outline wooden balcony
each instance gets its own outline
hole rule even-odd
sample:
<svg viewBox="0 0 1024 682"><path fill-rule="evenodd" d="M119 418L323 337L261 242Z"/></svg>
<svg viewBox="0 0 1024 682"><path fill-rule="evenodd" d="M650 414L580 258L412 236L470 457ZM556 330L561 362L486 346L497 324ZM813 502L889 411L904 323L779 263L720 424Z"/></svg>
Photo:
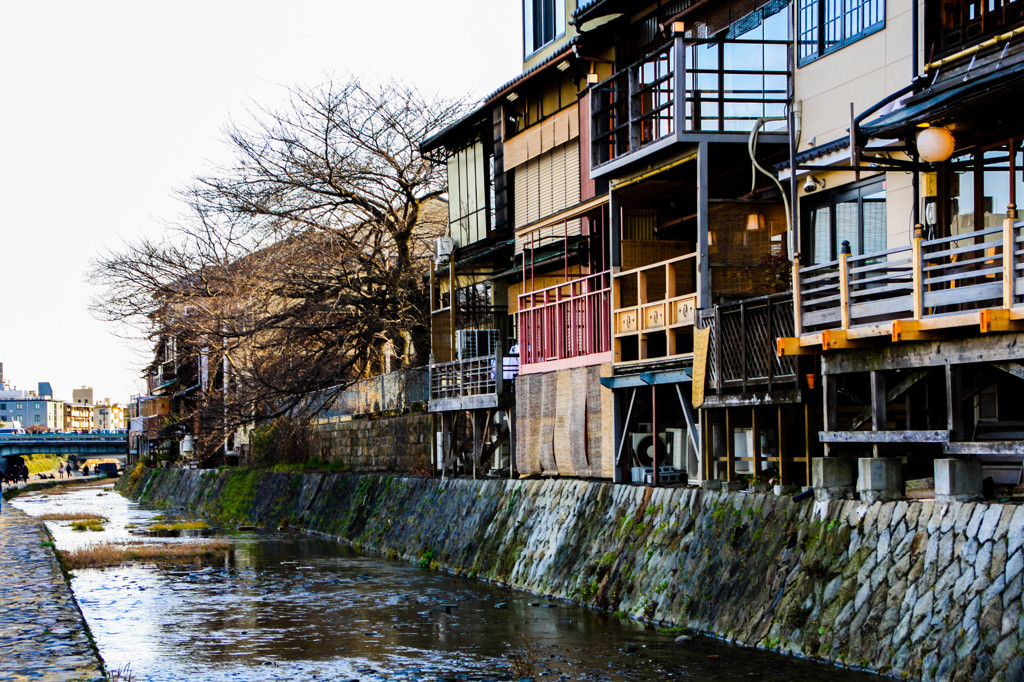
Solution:
<svg viewBox="0 0 1024 682"><path fill-rule="evenodd" d="M615 363L643 362L655 359L687 358L692 356L692 332L696 317L696 253L690 253L676 258L618 273L614 277L615 306L612 310L614 355Z"/></svg>
<svg viewBox="0 0 1024 682"><path fill-rule="evenodd" d="M513 385L513 381L519 370L519 358L513 354L493 354L467 359L429 365L429 412L438 412L499 407L503 391Z"/></svg>
<svg viewBox="0 0 1024 682"><path fill-rule="evenodd" d="M519 295L518 303L521 370L523 374L610 362L610 323L609 318L611 294L610 272L606 271Z"/></svg>
<svg viewBox="0 0 1024 682"><path fill-rule="evenodd" d="M916 236L910 245L856 256L843 253L838 260L807 267L794 266L794 337L779 338L776 350L781 356L841 348L862 347L872 341L906 341L940 339L953 328L974 328L979 333L1024 329L1024 221L1005 220L1003 226L931 240Z"/></svg>

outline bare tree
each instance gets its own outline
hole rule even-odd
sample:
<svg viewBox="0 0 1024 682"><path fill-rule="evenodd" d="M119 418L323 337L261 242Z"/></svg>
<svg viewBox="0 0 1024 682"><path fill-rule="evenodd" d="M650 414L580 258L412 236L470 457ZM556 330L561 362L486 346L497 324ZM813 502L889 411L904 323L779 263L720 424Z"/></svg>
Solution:
<svg viewBox="0 0 1024 682"><path fill-rule="evenodd" d="M210 451L240 425L315 408L341 387L378 368L386 347L400 365L421 364L427 354L429 291L424 281L431 241L446 229L444 170L418 154L417 143L460 117L460 103L426 98L413 88L395 83L370 88L355 81L292 91L286 107L259 111L251 127L230 126L226 138L235 152L235 163L196 179L179 194L189 207L189 219L172 227L164 240L132 242L95 260L92 273L106 293L94 302L94 312L103 319L130 323L159 347L151 371L163 371L160 348L174 338L175 374L176 390L195 394L177 405L178 416Z"/></svg>

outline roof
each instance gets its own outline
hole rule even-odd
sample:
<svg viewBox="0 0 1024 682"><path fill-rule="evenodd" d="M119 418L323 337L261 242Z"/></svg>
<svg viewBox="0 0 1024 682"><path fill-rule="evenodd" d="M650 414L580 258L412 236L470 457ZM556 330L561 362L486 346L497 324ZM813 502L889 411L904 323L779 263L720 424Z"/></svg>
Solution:
<svg viewBox="0 0 1024 682"><path fill-rule="evenodd" d="M847 136L811 148L800 153L795 156L796 165L798 165L827 156L843 149L849 148L851 139ZM788 159L774 165L774 170L783 170L789 168L790 164Z"/></svg>
<svg viewBox="0 0 1024 682"><path fill-rule="evenodd" d="M502 85L485 97L483 102L461 119L420 143L419 149L422 154L438 148L454 137L456 133L462 132L480 122L481 117L508 92L559 61L569 53L573 52L579 40L578 35L570 39L560 48L539 63Z"/></svg>

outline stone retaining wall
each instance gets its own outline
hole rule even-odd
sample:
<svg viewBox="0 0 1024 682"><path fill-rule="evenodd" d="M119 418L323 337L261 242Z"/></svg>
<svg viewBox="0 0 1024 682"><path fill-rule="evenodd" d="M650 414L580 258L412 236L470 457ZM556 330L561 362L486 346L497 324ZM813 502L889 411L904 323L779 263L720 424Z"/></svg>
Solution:
<svg viewBox="0 0 1024 682"><path fill-rule="evenodd" d="M311 441L311 456L322 461L343 463L349 471L365 473L393 471L430 471L432 415L425 413L413 413L394 417L350 420L343 421L335 419L321 421L316 425Z"/></svg>
<svg viewBox="0 0 1024 682"><path fill-rule="evenodd" d="M1024 507L977 503L893 502L867 506L855 501L793 503L792 498L671 488L654 489L577 480L485 481L427 479L339 474L278 474L247 470L213 472L169 470L135 473L120 484L126 493L148 502L187 507L206 515L270 526L288 523L393 557L665 624L686 626L733 641L903 677L931 680L1017 680L1024 679L1022 593Z"/></svg>

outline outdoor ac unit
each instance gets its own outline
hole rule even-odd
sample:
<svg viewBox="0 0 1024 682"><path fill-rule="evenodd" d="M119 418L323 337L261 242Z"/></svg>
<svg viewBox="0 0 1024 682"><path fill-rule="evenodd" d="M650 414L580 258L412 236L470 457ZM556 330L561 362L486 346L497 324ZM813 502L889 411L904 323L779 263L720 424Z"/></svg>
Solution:
<svg viewBox="0 0 1024 682"><path fill-rule="evenodd" d="M754 474L754 462L749 460L742 460L739 458L752 457L754 452L753 435L752 429L748 428L736 428L733 434L734 443L733 448L735 461L734 465L736 474Z"/></svg>
<svg viewBox="0 0 1024 682"><path fill-rule="evenodd" d="M640 463L644 466L651 466L653 462L653 435L649 432L632 432L628 434L632 449ZM659 435L661 443L660 448L661 461L664 463L666 454L669 447L665 432Z"/></svg>
<svg viewBox="0 0 1024 682"><path fill-rule="evenodd" d="M466 359L496 354L500 339L499 330L491 329L473 329L469 330L458 330L457 347L458 356L462 359Z"/></svg>
<svg viewBox="0 0 1024 682"><path fill-rule="evenodd" d="M448 261L456 247L456 241L451 237L443 236L435 239L434 244L434 254L435 262L439 265Z"/></svg>

